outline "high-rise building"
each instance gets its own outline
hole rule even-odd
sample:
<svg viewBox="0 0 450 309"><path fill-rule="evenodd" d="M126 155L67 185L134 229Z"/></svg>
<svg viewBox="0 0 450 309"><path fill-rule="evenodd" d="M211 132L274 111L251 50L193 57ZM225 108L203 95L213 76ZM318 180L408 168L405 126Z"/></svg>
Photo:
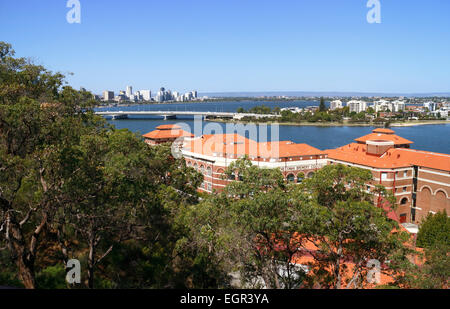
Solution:
<svg viewBox="0 0 450 309"><path fill-rule="evenodd" d="M432 112L436 110L437 108L437 103L431 101L429 102L423 103L423 105L426 109L427 107L429 111Z"/></svg>
<svg viewBox="0 0 450 309"><path fill-rule="evenodd" d="M127 86L126 91L126 96L130 98L133 92L132 91L132 86Z"/></svg>
<svg viewBox="0 0 450 309"><path fill-rule="evenodd" d="M340 108L344 107L343 106L342 101L340 100L335 100L330 102L330 110L334 110Z"/></svg>
<svg viewBox="0 0 450 309"><path fill-rule="evenodd" d="M350 100L352 101L347 102L347 106L349 107L349 111L350 113L353 112L359 113L366 110L367 108L367 103L364 101Z"/></svg>
<svg viewBox="0 0 450 309"><path fill-rule="evenodd" d="M149 90L141 90L140 93L142 95L142 99L145 101L151 101L151 91Z"/></svg>
<svg viewBox="0 0 450 309"><path fill-rule="evenodd" d="M114 100L114 92L112 91L107 91L107 90L103 92L103 100L106 101L110 101Z"/></svg>

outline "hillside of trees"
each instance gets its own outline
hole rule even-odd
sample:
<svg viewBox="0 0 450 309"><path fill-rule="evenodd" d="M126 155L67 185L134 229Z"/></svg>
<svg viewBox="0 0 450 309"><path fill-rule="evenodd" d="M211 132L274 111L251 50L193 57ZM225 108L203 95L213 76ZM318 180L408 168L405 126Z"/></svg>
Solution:
<svg viewBox="0 0 450 309"><path fill-rule="evenodd" d="M448 244L448 238L431 247L425 266L419 267L409 259L414 255L409 235L399 230L397 223L388 219L384 210L373 206L373 194L383 195L389 207L395 207L391 197L381 186L373 193L366 192L364 183L372 178L368 171L339 165L326 167L299 185L285 183L280 170L259 169L244 158L232 164L226 174L238 173L241 180L229 184L222 193L200 196L197 190L203 180L202 175L171 155L170 145L150 147L138 136L128 130L119 130L91 111L95 103L91 93L74 89L67 84L62 74L53 72L24 58L16 58L10 44L0 43L0 286L49 289L68 288L224 288L236 286L236 277L240 279L237 287L304 288L365 288L367 273L371 270L366 261L376 258L385 264L383 271L392 277L392 287L446 287L449 264L438 258ZM81 264L81 283L71 285L66 282L66 266L69 259L78 259ZM292 264L293 258L302 258L302 249L309 250L312 243L317 250L306 252L313 257L307 264L308 271ZM424 273L428 278L425 285L419 279ZM346 265L350 259L355 266L350 271ZM429 244L431 235L424 239Z"/></svg>

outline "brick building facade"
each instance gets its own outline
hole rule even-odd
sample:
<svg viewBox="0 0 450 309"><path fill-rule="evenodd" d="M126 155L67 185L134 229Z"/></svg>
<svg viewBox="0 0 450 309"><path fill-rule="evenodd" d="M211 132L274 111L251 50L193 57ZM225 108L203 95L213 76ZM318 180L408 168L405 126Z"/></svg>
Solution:
<svg viewBox="0 0 450 309"><path fill-rule="evenodd" d="M397 202L396 216L400 223L418 223L430 213L446 210L450 215L450 155L409 149L411 142L394 134L394 131L387 129L376 129L370 134L354 140L358 142L334 149L327 150L329 165L338 163L370 170L373 175L373 180L366 189L371 190L377 184L383 185L388 190L392 192Z"/></svg>

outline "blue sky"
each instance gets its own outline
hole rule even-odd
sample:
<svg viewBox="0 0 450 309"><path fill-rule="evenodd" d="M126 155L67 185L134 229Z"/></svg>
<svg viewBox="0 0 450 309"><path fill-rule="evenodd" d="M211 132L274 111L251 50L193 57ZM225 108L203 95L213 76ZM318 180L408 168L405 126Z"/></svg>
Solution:
<svg viewBox="0 0 450 309"><path fill-rule="evenodd" d="M0 40L11 43L19 56L32 57L36 62L56 71L75 73L67 79L75 87L83 86L97 94L106 89L117 91L130 84L136 89L150 89L154 91L161 87L182 91L196 89L202 92L249 91L342 91L407 93L430 92L450 92L450 0L381 0L381 24L369 24L366 20L367 0L130 0L81 0L81 24L69 24L66 20L67 0L0 0Z"/></svg>

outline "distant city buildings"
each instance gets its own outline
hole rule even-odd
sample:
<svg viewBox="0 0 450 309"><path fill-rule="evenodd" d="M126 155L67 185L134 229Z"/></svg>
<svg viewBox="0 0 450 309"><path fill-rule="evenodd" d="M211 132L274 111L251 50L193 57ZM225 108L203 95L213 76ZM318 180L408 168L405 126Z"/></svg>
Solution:
<svg viewBox="0 0 450 309"><path fill-rule="evenodd" d="M359 113L363 111L366 111L367 107L367 102L364 101L352 100L346 103L349 108L349 113L354 112Z"/></svg>
<svg viewBox="0 0 450 309"><path fill-rule="evenodd" d="M114 100L114 92L112 91L104 91L103 94L103 100L106 101L110 101Z"/></svg>
<svg viewBox="0 0 450 309"><path fill-rule="evenodd" d="M423 104L424 108L428 108L429 111L432 112L436 111L437 107L438 104L434 102L433 102L429 101L431 102L426 102Z"/></svg>
<svg viewBox="0 0 450 309"><path fill-rule="evenodd" d="M330 102L330 109L333 110L340 108L343 108L343 104L341 100L335 100Z"/></svg>
<svg viewBox="0 0 450 309"><path fill-rule="evenodd" d="M385 100L380 100L375 102L374 103L374 108L375 112L397 112L404 111L406 107L404 106L406 106L404 101L397 100L392 102Z"/></svg>
<svg viewBox="0 0 450 309"><path fill-rule="evenodd" d="M197 100L198 99L198 95L197 91L193 91L183 94L176 91L167 90L163 87L158 91L154 99L152 98L152 94L151 90L140 90L133 93L133 89L132 86L127 86L125 91L120 90L118 95L114 97L114 92L107 90L103 92L103 101L128 102L148 102L153 101L159 102L176 101L181 102L186 101ZM207 97L203 97L202 100L209 98Z"/></svg>

